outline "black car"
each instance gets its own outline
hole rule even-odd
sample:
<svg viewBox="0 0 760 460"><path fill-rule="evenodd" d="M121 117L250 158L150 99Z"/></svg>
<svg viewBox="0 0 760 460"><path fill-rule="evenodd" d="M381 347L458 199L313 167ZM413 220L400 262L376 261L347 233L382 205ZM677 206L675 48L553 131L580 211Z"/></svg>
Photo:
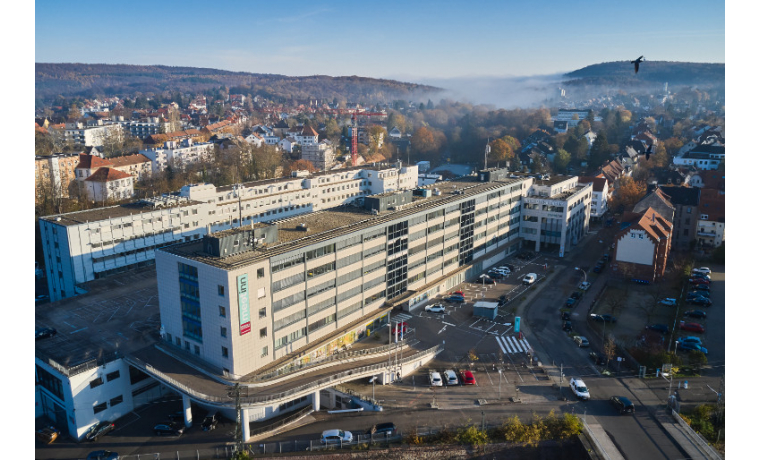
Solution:
<svg viewBox="0 0 760 460"><path fill-rule="evenodd" d="M646 329L658 332L664 335L669 334L670 330L669 329L666 325L660 324L653 324L655 325L650 325L646 326Z"/></svg>
<svg viewBox="0 0 760 460"><path fill-rule="evenodd" d="M174 424L159 424L155 425L153 429L155 434L158 436L167 435L180 436L184 431L184 426L178 426Z"/></svg>
<svg viewBox="0 0 760 460"><path fill-rule="evenodd" d="M218 414L215 412L207 414L202 423L202 431L210 431L215 429L218 423Z"/></svg>
<svg viewBox="0 0 760 460"><path fill-rule="evenodd" d="M170 423L170 424L174 423L178 423L180 422L184 423L184 418L185 416L183 411L179 411L172 413L168 414L166 418Z"/></svg>
<svg viewBox="0 0 760 460"><path fill-rule="evenodd" d="M602 265L596 265L593 269L592 271L595 273L600 273L602 271L603 267Z"/></svg>
<svg viewBox="0 0 760 460"><path fill-rule="evenodd" d="M386 436L390 436L396 433L396 428L395 424L391 422L383 423L374 425L370 430L368 430L367 434L385 434Z"/></svg>
<svg viewBox="0 0 760 460"><path fill-rule="evenodd" d="M687 295L687 301L691 298L697 297L701 297L710 298L710 292L708 291L703 290L699 291L690 291Z"/></svg>
<svg viewBox="0 0 760 460"><path fill-rule="evenodd" d="M563 325L562 330L565 331L569 332L572 331L572 325L571 321L564 321Z"/></svg>
<svg viewBox="0 0 760 460"><path fill-rule="evenodd" d="M515 266L511 264L506 263L505 265L504 263L504 267L508 268L511 272L514 272L515 270Z"/></svg>
<svg viewBox="0 0 760 460"><path fill-rule="evenodd" d="M502 273L489 271L487 274L490 277L494 279L502 279L505 277Z"/></svg>
<svg viewBox="0 0 760 460"><path fill-rule="evenodd" d="M582 293L580 291L576 291L571 294L570 298L577 300L578 300L582 297Z"/></svg>
<svg viewBox="0 0 760 460"><path fill-rule="evenodd" d="M707 315L705 311L700 310L691 310L684 312L684 316L695 318L706 318Z"/></svg>
<svg viewBox="0 0 760 460"><path fill-rule="evenodd" d="M85 439L92 442L97 441L97 439L101 437L114 430L115 426L113 423L106 421L93 425L85 434Z"/></svg>
<svg viewBox="0 0 760 460"><path fill-rule="evenodd" d="M478 282L482 284L495 284L495 280L493 278L489 277L481 277Z"/></svg>
<svg viewBox="0 0 760 460"><path fill-rule="evenodd" d="M710 299L703 297L694 297L689 300L689 303L702 306L709 306L713 303Z"/></svg>
<svg viewBox="0 0 760 460"><path fill-rule="evenodd" d="M602 354L597 354L597 353L592 351L588 354L591 359L596 365L603 366L607 364L607 360L605 356Z"/></svg>
<svg viewBox="0 0 760 460"><path fill-rule="evenodd" d="M635 408L632 402L627 398L620 396L613 396L610 400L615 408L622 414L632 414L635 412Z"/></svg>
<svg viewBox="0 0 760 460"><path fill-rule="evenodd" d="M564 311L566 312L561 312L561 319L564 320L570 320L571 316L570 312Z"/></svg>
<svg viewBox="0 0 760 460"><path fill-rule="evenodd" d="M58 331L54 328L49 328L47 327L36 330L35 335L35 340L38 340L46 338L55 336L57 332Z"/></svg>

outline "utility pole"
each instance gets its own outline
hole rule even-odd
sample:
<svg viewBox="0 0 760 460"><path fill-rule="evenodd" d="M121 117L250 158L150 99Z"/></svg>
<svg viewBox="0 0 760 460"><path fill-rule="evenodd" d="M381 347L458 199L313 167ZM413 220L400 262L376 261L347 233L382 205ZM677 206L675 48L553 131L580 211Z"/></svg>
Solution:
<svg viewBox="0 0 760 460"><path fill-rule="evenodd" d="M237 382L234 387L236 415L235 441L236 445L236 452L242 452L243 448L242 429L242 419L240 397L240 386Z"/></svg>

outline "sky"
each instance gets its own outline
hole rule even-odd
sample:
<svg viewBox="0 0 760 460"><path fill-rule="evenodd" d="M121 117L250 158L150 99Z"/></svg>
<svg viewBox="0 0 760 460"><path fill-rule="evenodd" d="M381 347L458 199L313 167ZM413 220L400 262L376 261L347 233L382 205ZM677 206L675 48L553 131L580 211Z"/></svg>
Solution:
<svg viewBox="0 0 760 460"><path fill-rule="evenodd" d="M37 0L34 9L35 62L66 62L186 66L289 75L354 75L418 82L455 78L552 75L603 62L631 60L643 55L649 60L725 63L725 2L712 0L615 2L582 0L572 2L551 0L535 1L388 1L374 2L333 0L328 2L310 1L157 1L131 0L126 2Z"/></svg>

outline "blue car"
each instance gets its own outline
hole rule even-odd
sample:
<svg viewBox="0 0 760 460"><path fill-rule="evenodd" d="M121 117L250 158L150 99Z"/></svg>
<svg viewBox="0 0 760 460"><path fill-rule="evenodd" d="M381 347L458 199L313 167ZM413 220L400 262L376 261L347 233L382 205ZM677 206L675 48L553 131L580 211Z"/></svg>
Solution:
<svg viewBox="0 0 760 460"><path fill-rule="evenodd" d="M454 295L456 296L451 296L444 298L444 300L452 302L463 302L465 301L464 297Z"/></svg>
<svg viewBox="0 0 760 460"><path fill-rule="evenodd" d="M115 452L104 450L98 450L100 451L95 451L88 454L86 458L88 460L119 460L119 454Z"/></svg>
<svg viewBox="0 0 760 460"><path fill-rule="evenodd" d="M678 341L678 347L683 350L694 350L699 351L706 355L708 354L708 350L700 345L694 342L682 342Z"/></svg>

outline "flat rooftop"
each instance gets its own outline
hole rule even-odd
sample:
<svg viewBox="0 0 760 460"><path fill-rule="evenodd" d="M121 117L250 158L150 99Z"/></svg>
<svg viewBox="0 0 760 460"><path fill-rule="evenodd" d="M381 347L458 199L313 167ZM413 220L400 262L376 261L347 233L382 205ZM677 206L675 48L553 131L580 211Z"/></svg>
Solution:
<svg viewBox="0 0 760 460"><path fill-rule="evenodd" d="M78 225L90 222L96 222L113 218L118 218L150 212L163 209L179 208L201 204L200 202L178 197L171 197L178 199L177 203L170 206L159 207L155 207L151 204L141 201L119 205L74 212L70 213L41 217L41 219L64 226L69 226Z"/></svg>
<svg viewBox="0 0 760 460"><path fill-rule="evenodd" d="M50 359L64 367L72 367L96 359L101 364L116 353L122 356L160 341L160 320L156 274L154 266L88 283L89 293L55 302L35 306L35 328L52 327L58 331L54 337L38 340L35 344L35 356L44 360Z"/></svg>
<svg viewBox="0 0 760 460"><path fill-rule="evenodd" d="M369 227L387 222L442 205L448 202L462 199L523 180L526 176L500 181L480 182L474 177L466 177L454 180L441 182L425 187L432 190L438 189L441 194L428 197L413 197L413 201L401 210L386 211L375 214L361 207L353 206L345 206L271 222L278 226L279 242L258 246L252 250L225 257L215 257L204 253L202 240L180 243L161 249L167 252L221 268L230 270L303 247ZM305 225L306 231L302 229L301 225Z"/></svg>

